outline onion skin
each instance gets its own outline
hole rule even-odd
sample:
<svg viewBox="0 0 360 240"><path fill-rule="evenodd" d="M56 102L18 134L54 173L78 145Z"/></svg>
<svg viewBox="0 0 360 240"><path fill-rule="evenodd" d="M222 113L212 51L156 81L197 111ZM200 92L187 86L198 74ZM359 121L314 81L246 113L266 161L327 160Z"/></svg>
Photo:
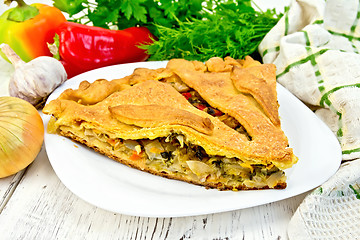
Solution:
<svg viewBox="0 0 360 240"><path fill-rule="evenodd" d="M19 98L5 96L7 97L0 97L0 179L14 174L25 168L34 161L38 153L40 152L44 137L44 127L43 122L38 112L35 107L26 101Z"/></svg>

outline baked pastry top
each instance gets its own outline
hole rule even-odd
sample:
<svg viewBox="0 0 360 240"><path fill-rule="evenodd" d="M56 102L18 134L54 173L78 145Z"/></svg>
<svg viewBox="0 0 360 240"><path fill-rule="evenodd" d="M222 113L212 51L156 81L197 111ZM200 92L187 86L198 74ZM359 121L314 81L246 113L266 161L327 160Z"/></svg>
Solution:
<svg viewBox="0 0 360 240"><path fill-rule="evenodd" d="M282 130L278 113L275 66L271 64L261 64L248 56L243 60L236 60L228 57L224 59L215 57L204 63L179 59L171 59L165 68L153 69L139 68L134 70L133 74L122 78L109 81L101 79L91 83L83 80L78 89L67 89L57 98L44 106L43 113L53 115L48 124L48 131L72 138L126 165L161 176L177 179L212 188L237 190L242 189L286 188L286 178L282 170L290 167L297 162L297 158L289 147L287 138Z"/></svg>

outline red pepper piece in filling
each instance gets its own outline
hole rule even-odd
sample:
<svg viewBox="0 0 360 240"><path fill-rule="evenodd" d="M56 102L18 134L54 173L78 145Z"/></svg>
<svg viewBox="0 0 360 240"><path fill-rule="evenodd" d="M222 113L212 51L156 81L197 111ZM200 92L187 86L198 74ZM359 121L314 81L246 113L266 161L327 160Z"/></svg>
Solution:
<svg viewBox="0 0 360 240"><path fill-rule="evenodd" d="M192 97L192 94L189 92L185 92L181 94L187 99L187 100Z"/></svg>
<svg viewBox="0 0 360 240"><path fill-rule="evenodd" d="M222 116L224 113L217 109L214 109L214 113L215 111L214 116Z"/></svg>
<svg viewBox="0 0 360 240"><path fill-rule="evenodd" d="M136 161L137 160L141 159L141 156L135 151L134 150L131 156L130 155L130 160Z"/></svg>
<svg viewBox="0 0 360 240"><path fill-rule="evenodd" d="M207 107L206 104L204 104L196 102L192 102L192 105L200 110L205 111L209 114L213 116L222 116L224 113L217 109L211 107ZM189 92L183 92L185 93L181 93L189 102L189 99L193 97L193 94Z"/></svg>
<svg viewBox="0 0 360 240"><path fill-rule="evenodd" d="M207 108L206 106L202 104L198 104L196 107L201 110L203 110Z"/></svg>
<svg viewBox="0 0 360 240"><path fill-rule="evenodd" d="M89 70L97 68L116 64L143 61L149 57L145 50L139 48L138 46L144 44L148 44L152 42L154 37L146 27L133 27L123 30L112 30L70 22L64 22L57 28L56 32L59 36L59 51L60 59L63 63L70 77Z"/></svg>

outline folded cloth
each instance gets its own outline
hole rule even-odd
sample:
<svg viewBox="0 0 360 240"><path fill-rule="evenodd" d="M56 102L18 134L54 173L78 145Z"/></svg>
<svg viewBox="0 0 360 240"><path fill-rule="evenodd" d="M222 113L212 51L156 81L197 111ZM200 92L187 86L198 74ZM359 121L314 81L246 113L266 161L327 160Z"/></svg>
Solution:
<svg viewBox="0 0 360 240"><path fill-rule="evenodd" d="M341 240L346 239L351 240L360 239L360 175L360 160L355 160L344 163L333 177L306 197L294 214L288 226L288 235L290 239L306 240L313 239L320 239L329 240L336 239Z"/></svg>
<svg viewBox="0 0 360 240"><path fill-rule="evenodd" d="M348 160L360 158L360 37L360 8L359 1L351 0L293 0L289 9L274 28L269 32L259 46L259 51L263 58L264 63L274 63L277 67L277 81L284 86L296 96L307 104L319 107L315 112L332 130L338 138L342 148L343 160Z"/></svg>
<svg viewBox="0 0 360 240"><path fill-rule="evenodd" d="M337 137L341 145L342 151L343 163L339 171L326 182L309 194L300 205L292 218L288 227L288 235L290 239L360 239L360 105L360 0L292 0L289 8L277 24L265 37L259 46L259 51L263 58L264 63L274 63L277 67L277 80L301 100L314 109L316 115L325 122Z"/></svg>

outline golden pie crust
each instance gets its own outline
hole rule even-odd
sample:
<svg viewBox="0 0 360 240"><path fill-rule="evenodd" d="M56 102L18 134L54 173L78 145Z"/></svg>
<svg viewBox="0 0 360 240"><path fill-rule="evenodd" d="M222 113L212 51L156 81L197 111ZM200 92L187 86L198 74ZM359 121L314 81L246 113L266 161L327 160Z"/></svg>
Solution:
<svg viewBox="0 0 360 240"><path fill-rule="evenodd" d="M282 130L278 112L279 105L277 101L275 64L261 64L249 57L239 61L229 57L224 59L215 57L204 63L179 59L171 59L165 68L154 69L138 68L130 75L120 79L108 80L100 79L92 83L83 80L78 89L67 89L56 99L47 104L43 109L43 113L53 115L48 125L48 131L62 135L84 144L107 156L131 167L154 174L222 190L227 189L237 190L246 189L286 188L286 178L282 170L292 167L298 160L289 146L287 138ZM184 92L194 91L208 107L222 113L220 117L209 113L191 103ZM230 120L242 128L241 132L226 123ZM125 148L130 144L138 144L135 152ZM155 144L159 150L149 149L150 144Z"/></svg>

